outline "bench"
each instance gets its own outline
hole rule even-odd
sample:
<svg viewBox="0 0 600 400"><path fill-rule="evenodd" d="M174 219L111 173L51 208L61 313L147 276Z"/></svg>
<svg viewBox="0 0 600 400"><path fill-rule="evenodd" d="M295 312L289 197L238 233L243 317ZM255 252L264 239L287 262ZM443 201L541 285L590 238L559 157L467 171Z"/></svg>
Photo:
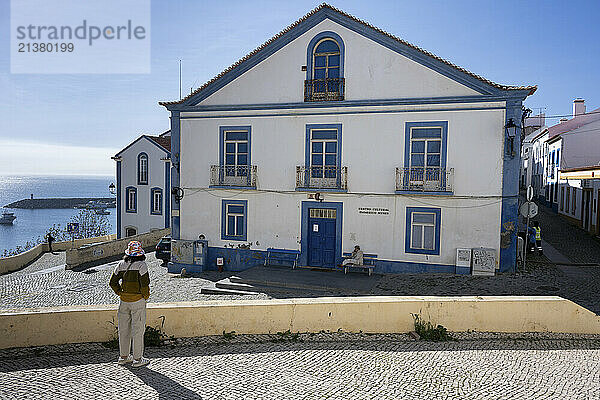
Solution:
<svg viewBox="0 0 600 400"><path fill-rule="evenodd" d="M375 267L375 263L377 260L377 254L368 254L364 253L363 256L363 265L348 264L343 267L345 275L349 272L349 267L366 269L368 271L368 275L371 276L373 271ZM343 253L344 259L350 258L352 257L352 253Z"/></svg>
<svg viewBox="0 0 600 400"><path fill-rule="evenodd" d="M300 253L300 250L279 249L275 248L267 248L267 254L264 265L274 265L269 263L273 261L286 262L291 262L293 270L297 265Z"/></svg>

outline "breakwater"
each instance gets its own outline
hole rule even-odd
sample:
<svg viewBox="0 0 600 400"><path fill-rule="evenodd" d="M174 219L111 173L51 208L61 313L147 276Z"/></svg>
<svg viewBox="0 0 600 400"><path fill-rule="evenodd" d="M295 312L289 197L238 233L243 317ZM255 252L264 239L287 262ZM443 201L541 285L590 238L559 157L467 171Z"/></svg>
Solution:
<svg viewBox="0 0 600 400"><path fill-rule="evenodd" d="M93 208L89 202L93 202L97 205L102 205L102 208L116 208L115 199L113 198L41 198L37 199L24 199L5 205L4 208L25 209L58 209L87 208Z"/></svg>

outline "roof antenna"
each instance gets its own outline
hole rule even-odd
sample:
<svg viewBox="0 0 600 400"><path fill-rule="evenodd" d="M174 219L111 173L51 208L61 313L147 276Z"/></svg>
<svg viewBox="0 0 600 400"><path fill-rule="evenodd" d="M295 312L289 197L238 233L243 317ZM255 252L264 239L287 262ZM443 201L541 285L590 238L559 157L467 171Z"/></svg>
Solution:
<svg viewBox="0 0 600 400"><path fill-rule="evenodd" d="M179 63L179 93L180 101L182 98L182 63L180 58Z"/></svg>

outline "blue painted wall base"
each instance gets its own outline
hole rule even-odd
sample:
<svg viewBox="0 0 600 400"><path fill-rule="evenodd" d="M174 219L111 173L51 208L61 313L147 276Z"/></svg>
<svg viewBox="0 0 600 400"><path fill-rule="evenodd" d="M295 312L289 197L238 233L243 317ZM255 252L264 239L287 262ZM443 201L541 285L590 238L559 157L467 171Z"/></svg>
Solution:
<svg viewBox="0 0 600 400"><path fill-rule="evenodd" d="M375 263L374 273L386 274L387 273L445 273L454 274L456 271L456 266L452 265L409 262L385 260L377 260Z"/></svg>
<svg viewBox="0 0 600 400"><path fill-rule="evenodd" d="M471 268L469 267L458 267L457 265L455 274L467 275L471 274Z"/></svg>
<svg viewBox="0 0 600 400"><path fill-rule="evenodd" d="M219 270L216 263L217 257L222 257L224 260L223 271L241 271L258 266L263 266L266 258L267 252L263 250L259 250L213 247L208 247L207 262L205 266L192 265L168 262L168 272L179 274L182 268L186 268L186 273L199 273L205 271L212 271ZM386 260L376 260L374 272L381 274L406 273L441 273L467 275L471 273L470 267L457 267L454 265L398 261Z"/></svg>
<svg viewBox="0 0 600 400"><path fill-rule="evenodd" d="M186 273L198 273L203 272L203 270L202 266L195 265L191 264L185 264L169 262L167 265L167 269L169 273L180 274L182 269L184 268L186 269Z"/></svg>

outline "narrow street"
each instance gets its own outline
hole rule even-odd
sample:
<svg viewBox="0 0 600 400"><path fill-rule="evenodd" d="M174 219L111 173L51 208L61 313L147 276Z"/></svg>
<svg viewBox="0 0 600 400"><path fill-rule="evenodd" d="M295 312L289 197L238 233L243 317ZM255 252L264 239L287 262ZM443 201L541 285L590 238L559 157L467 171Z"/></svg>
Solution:
<svg viewBox="0 0 600 400"><path fill-rule="evenodd" d="M542 240L549 244L561 254L565 256L572 264L595 264L600 266L600 240L587 233L582 229L568 223L565 219L548 208L536 202L539 207L538 215L530 221L538 221L542 230ZM526 221L523 221L523 227Z"/></svg>

